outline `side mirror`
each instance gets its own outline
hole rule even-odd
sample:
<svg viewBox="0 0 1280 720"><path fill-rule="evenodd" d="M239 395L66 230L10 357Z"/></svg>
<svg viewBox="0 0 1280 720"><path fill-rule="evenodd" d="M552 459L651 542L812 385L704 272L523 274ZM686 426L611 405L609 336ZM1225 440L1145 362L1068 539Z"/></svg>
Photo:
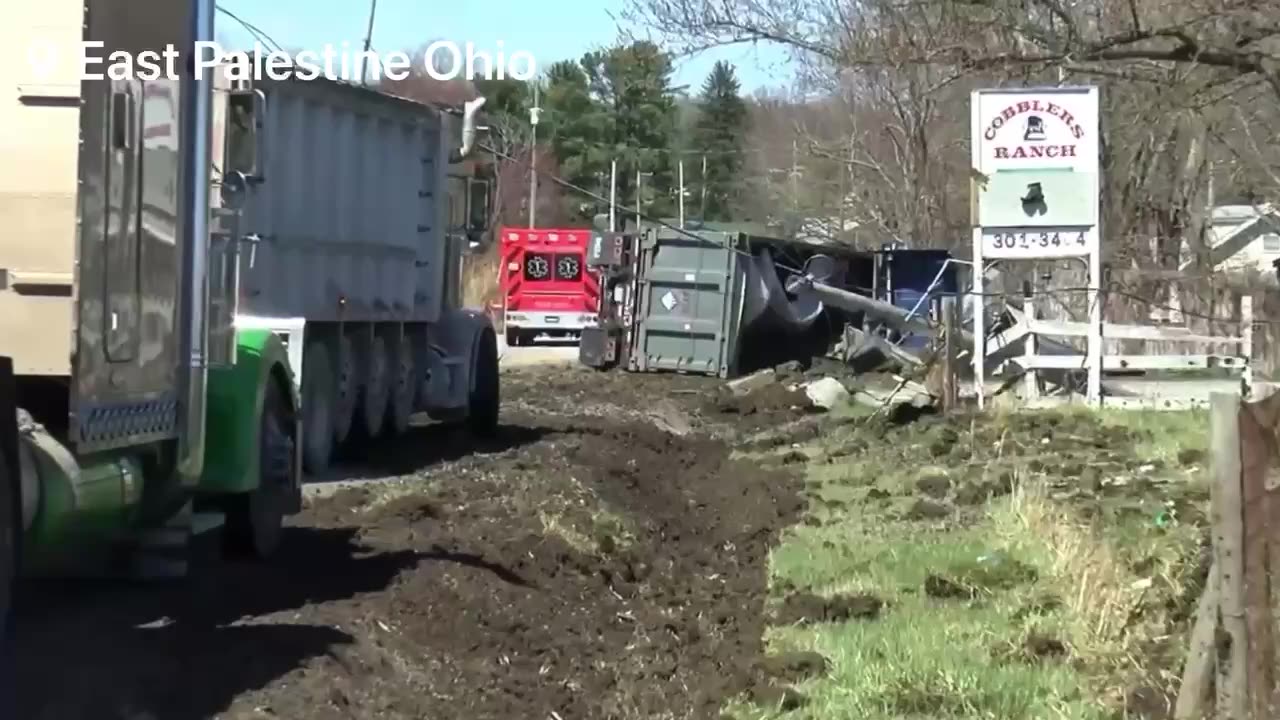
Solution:
<svg viewBox="0 0 1280 720"><path fill-rule="evenodd" d="M489 179L473 178L467 178L467 225L466 232L469 242L469 248L474 251L487 245L483 241L484 236L489 230L489 223L492 211L491 200L491 183Z"/></svg>
<svg viewBox="0 0 1280 720"><path fill-rule="evenodd" d="M265 178L265 135L263 131L267 111L266 94L257 89L245 91L233 91L229 94L227 110L224 174L240 173L249 183L261 183Z"/></svg>

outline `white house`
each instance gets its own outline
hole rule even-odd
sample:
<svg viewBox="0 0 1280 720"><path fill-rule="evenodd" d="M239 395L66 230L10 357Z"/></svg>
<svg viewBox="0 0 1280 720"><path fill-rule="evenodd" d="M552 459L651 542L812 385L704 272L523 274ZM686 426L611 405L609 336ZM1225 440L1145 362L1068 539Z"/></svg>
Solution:
<svg viewBox="0 0 1280 720"><path fill-rule="evenodd" d="M1220 205L1213 208L1208 233L1211 266L1215 271L1226 272L1257 271L1265 278L1275 278L1279 269L1275 263L1280 260L1280 209L1270 203L1258 205ZM1157 322L1180 323L1184 321L1181 312L1181 298L1170 285L1165 306L1150 308L1150 319ZM1183 243L1179 270L1186 270L1193 262L1191 250Z"/></svg>
<svg viewBox="0 0 1280 720"><path fill-rule="evenodd" d="M1268 203L1261 205L1221 205L1213 208L1209 229L1210 253L1213 268L1229 271L1254 269L1270 276L1275 270L1273 263L1280 258L1280 210ZM1189 265L1189 260L1184 260L1183 266Z"/></svg>

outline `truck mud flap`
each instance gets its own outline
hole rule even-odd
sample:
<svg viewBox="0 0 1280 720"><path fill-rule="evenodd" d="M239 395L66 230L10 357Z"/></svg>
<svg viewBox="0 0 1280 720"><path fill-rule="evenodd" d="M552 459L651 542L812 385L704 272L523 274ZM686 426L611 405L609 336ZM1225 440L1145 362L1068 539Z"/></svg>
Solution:
<svg viewBox="0 0 1280 720"><path fill-rule="evenodd" d="M579 344L579 361L584 365L598 369L608 369L617 364L618 345L621 338L621 332L598 328L585 328L582 332Z"/></svg>

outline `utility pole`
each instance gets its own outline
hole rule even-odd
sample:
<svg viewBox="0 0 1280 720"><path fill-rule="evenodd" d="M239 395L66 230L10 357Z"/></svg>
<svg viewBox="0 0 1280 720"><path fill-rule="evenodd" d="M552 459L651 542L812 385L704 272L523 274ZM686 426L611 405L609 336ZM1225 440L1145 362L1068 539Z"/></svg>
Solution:
<svg viewBox="0 0 1280 720"><path fill-rule="evenodd" d="M684 163L682 158L679 162L679 224L682 230L685 226L685 193L684 170Z"/></svg>
<svg viewBox="0 0 1280 720"><path fill-rule="evenodd" d="M643 206L642 179L646 176L652 176L653 172L644 172L637 169L636 178L636 229L639 230L643 220Z"/></svg>
<svg viewBox="0 0 1280 720"><path fill-rule="evenodd" d="M636 229L638 233L642 220L642 181L643 173L637 169L636 176Z"/></svg>
<svg viewBox="0 0 1280 720"><path fill-rule="evenodd" d="M610 232L616 232L616 191L617 159L611 161L609 206L610 228Z"/></svg>
<svg viewBox="0 0 1280 720"><path fill-rule="evenodd" d="M798 141L793 138L793 153L791 174L791 191L793 208L798 212L798 154Z"/></svg>
<svg viewBox="0 0 1280 720"><path fill-rule="evenodd" d="M367 69L366 59L371 47L371 42L376 13L377 0L370 0L370 7L368 23L364 46L364 52L361 57L361 82L365 82Z"/></svg>
<svg viewBox="0 0 1280 720"><path fill-rule="evenodd" d="M535 77L533 87L534 99L533 106L530 110L530 120L532 129L531 136L530 163L529 229L535 228L535 222L537 191L537 127L540 113L539 100L539 86Z"/></svg>
<svg viewBox="0 0 1280 720"><path fill-rule="evenodd" d="M847 164L842 164L840 170L838 202L837 225L834 235L837 241L842 238L845 227L845 204L848 191L847 187L848 183L848 175L850 168L851 162ZM852 160L852 140L851 138L850 155L850 160Z"/></svg>
<svg viewBox="0 0 1280 720"><path fill-rule="evenodd" d="M704 222L706 221L706 208L707 186L707 158L705 152L702 156L701 191L701 200L700 215Z"/></svg>
<svg viewBox="0 0 1280 720"><path fill-rule="evenodd" d="M790 178L790 191L791 223L797 233L804 224L800 212L798 193L798 141L793 138L792 166L789 174Z"/></svg>

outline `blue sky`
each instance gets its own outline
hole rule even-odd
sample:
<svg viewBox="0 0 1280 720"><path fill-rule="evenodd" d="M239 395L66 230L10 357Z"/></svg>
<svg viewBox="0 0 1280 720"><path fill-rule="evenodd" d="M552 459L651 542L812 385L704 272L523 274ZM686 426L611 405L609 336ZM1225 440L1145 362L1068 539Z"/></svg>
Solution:
<svg viewBox="0 0 1280 720"><path fill-rule="evenodd" d="M612 41L618 36L618 23L608 15L621 11L623 0L489 0L485 2L451 0L378 0L372 48L381 52L416 49L436 40L475 43L476 49L493 52L501 46L508 54L522 49L532 54L542 69L560 59L576 59L589 50ZM339 49L347 41L354 52L361 47L368 23L368 0L219 0L219 5L247 21L285 48L321 50L328 43ZM724 59L734 64L745 95L763 86L776 87L790 82L786 56L781 50L761 45L757 50L745 45L721 48L678 62L673 80L676 85L688 84L695 93L717 59ZM251 47L253 36L224 13L217 14L218 38L237 47Z"/></svg>

